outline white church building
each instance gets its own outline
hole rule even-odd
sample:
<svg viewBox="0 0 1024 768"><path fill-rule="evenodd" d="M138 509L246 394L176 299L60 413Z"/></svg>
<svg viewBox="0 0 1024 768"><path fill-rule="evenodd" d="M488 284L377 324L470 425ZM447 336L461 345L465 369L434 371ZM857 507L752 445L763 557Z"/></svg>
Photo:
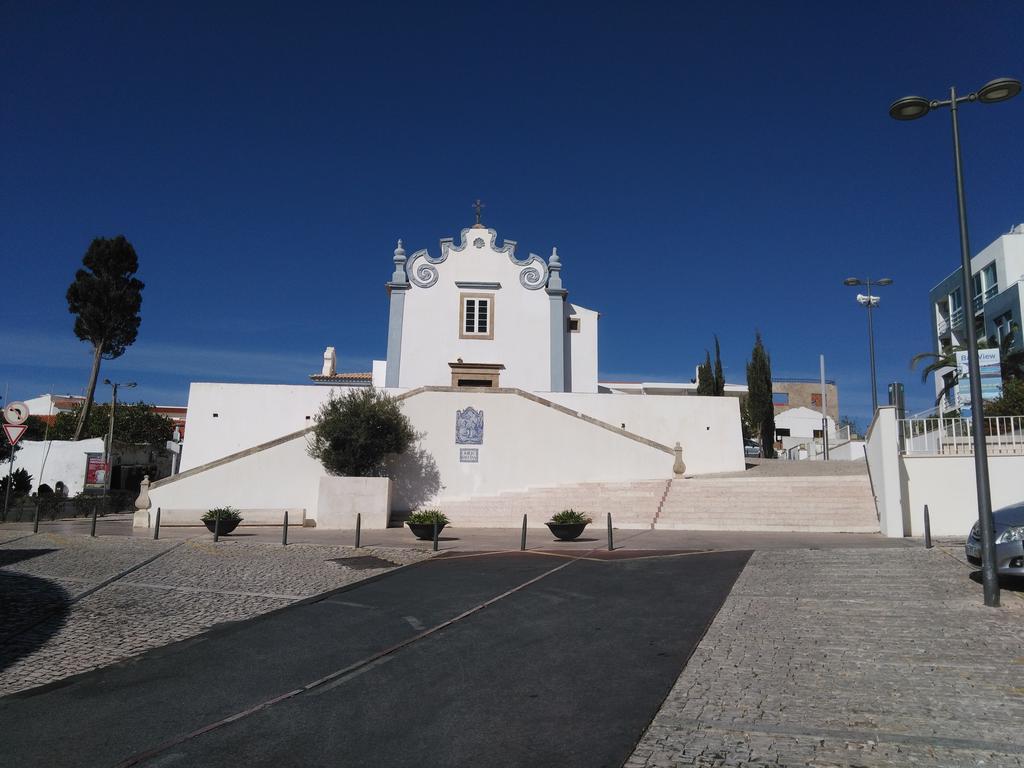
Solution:
<svg viewBox="0 0 1024 768"><path fill-rule="evenodd" d="M240 509L248 524L279 523L286 508L291 523L327 528L352 528L356 511L363 511L363 526L381 527L415 508L440 507L456 525L510 525L530 511L530 525L539 525L565 505L597 513L614 500L622 528L630 526L628 507L649 507L671 482L698 475L743 470L744 460L738 398L620 393L598 385L598 312L572 302L562 279L562 262L555 248L547 259L531 254L520 258L514 243L479 223L442 242L435 256L424 248L408 255L399 240L386 289L390 307L385 360L374 361L372 373L338 373L333 348L327 347L321 372L307 385L192 383L188 403L188 433L179 474L151 485L150 508L137 512L136 526L151 526L156 508L162 509L162 524L196 525L202 511L226 504ZM418 435L416 448L392 462L389 478L328 478L320 463L306 455L308 437L320 405L334 394L370 384L398 398ZM641 514L635 525L650 527Z"/></svg>

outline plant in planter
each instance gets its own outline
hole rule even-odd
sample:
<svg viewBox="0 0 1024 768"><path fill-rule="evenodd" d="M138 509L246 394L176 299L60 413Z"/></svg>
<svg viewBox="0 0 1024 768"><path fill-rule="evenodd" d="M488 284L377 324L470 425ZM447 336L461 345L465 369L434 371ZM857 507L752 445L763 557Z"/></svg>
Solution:
<svg viewBox="0 0 1024 768"><path fill-rule="evenodd" d="M550 521L546 524L554 535L561 540L573 540L581 535L587 525L593 521L590 517L570 508L553 515Z"/></svg>
<svg viewBox="0 0 1024 768"><path fill-rule="evenodd" d="M209 531L214 532L216 528L219 535L229 535L243 520L238 510L231 507L222 507L208 510L201 518L203 522ZM217 524L219 519L219 529Z"/></svg>
<svg viewBox="0 0 1024 768"><path fill-rule="evenodd" d="M437 509L427 509L418 511L411 513L407 521L407 524L416 537L422 540L433 540L434 528L436 522L438 533L450 522L441 510Z"/></svg>

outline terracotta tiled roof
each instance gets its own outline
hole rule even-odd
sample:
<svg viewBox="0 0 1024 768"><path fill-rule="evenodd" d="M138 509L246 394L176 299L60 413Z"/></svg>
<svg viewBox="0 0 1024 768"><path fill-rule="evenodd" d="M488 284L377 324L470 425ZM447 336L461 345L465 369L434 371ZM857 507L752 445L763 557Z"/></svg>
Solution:
<svg viewBox="0 0 1024 768"><path fill-rule="evenodd" d="M372 372L350 372L348 373L337 373L330 375L316 374L310 375L310 379L314 381L321 382L340 381L339 382L372 382Z"/></svg>

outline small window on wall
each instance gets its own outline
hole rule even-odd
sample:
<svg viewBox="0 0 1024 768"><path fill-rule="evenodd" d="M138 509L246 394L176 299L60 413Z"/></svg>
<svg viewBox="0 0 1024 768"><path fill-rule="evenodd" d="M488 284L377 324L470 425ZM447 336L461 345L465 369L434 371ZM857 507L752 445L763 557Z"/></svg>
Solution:
<svg viewBox="0 0 1024 768"><path fill-rule="evenodd" d="M778 428L775 430L776 438L777 439L784 437L791 437L791 430L788 428Z"/></svg>
<svg viewBox="0 0 1024 768"><path fill-rule="evenodd" d="M773 405L778 406L789 406L789 393L783 392L775 392L772 396L773 401Z"/></svg>
<svg viewBox="0 0 1024 768"><path fill-rule="evenodd" d="M494 295L468 294L460 294L460 338L470 338L493 339Z"/></svg>
<svg viewBox="0 0 1024 768"><path fill-rule="evenodd" d="M580 318L576 317L569 317L567 321L567 330L570 332L574 332L578 333L580 330Z"/></svg>
<svg viewBox="0 0 1024 768"><path fill-rule="evenodd" d="M822 403L822 397L821 393L811 393L811 405L814 407L821 407Z"/></svg>

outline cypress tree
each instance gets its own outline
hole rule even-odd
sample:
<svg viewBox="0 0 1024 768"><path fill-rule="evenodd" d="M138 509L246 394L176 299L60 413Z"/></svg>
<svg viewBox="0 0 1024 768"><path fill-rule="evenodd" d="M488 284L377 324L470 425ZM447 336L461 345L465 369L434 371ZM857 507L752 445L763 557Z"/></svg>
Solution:
<svg viewBox="0 0 1024 768"><path fill-rule="evenodd" d="M714 337L715 341L715 352L714 373L713 377L714 383L714 395L719 396L723 396L725 392L725 381L720 354L720 347L719 340L716 333Z"/></svg>
<svg viewBox="0 0 1024 768"><path fill-rule="evenodd" d="M751 425L755 432L759 436L764 456L768 458L776 458L774 446L775 433L774 410L772 399L772 386L770 358L763 345L761 335L757 331L755 344L752 351L750 360L747 364L748 409Z"/></svg>
<svg viewBox="0 0 1024 768"><path fill-rule="evenodd" d="M706 350L706 360L698 368L696 395L711 396L715 395L715 383L710 360L710 355Z"/></svg>

